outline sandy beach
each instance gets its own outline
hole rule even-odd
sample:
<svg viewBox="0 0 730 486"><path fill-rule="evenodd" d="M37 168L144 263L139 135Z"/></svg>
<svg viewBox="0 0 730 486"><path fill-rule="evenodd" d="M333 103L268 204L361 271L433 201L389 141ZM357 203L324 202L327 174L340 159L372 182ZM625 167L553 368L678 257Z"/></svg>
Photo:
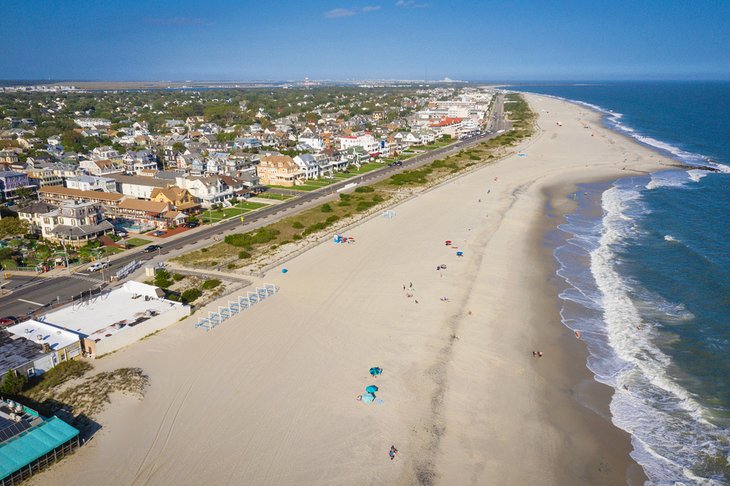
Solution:
<svg viewBox="0 0 730 486"><path fill-rule="evenodd" d="M257 484L445 484L619 484L642 481L642 470L630 460L630 437L612 425L608 416L609 389L594 382L585 366L585 348L560 321L555 264L544 237L571 207L570 193L577 183L614 179L639 171L653 171L673 162L601 126L599 115L580 106L529 94L530 105L539 116L537 134L504 159L424 193L395 208L395 218L373 218L349 232L357 243L348 245L323 244L286 263L286 275L275 269L262 281L280 286L280 293L207 333L193 327L197 315L126 349L94 362L96 372L128 366L141 367L150 376L150 388L142 402L118 395L98 419L103 428L79 452L31 480L31 484ZM365 404L354 399L369 385L377 384L379 403ZM368 368L382 366L383 376L371 379ZM395 461L388 460L391 444L400 450ZM592 410L578 402L577 395L595 405ZM461 257L444 240L450 240L465 254ZM545 353L540 359L532 357L533 349Z"/></svg>

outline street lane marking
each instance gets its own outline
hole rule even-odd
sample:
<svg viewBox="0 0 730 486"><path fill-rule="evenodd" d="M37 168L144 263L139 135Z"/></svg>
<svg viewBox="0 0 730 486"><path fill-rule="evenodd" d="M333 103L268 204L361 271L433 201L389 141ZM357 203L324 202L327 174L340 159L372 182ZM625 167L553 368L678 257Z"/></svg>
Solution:
<svg viewBox="0 0 730 486"><path fill-rule="evenodd" d="M39 303L23 299L18 298L17 300L23 302L31 304L38 306L43 306L44 304Z"/></svg>

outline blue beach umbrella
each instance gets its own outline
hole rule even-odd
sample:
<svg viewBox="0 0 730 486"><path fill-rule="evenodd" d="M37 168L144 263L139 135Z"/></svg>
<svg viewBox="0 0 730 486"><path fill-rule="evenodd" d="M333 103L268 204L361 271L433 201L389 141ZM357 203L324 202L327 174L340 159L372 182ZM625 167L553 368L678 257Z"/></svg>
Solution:
<svg viewBox="0 0 730 486"><path fill-rule="evenodd" d="M288 271L288 269L284 268L283 268L281 272L284 274L286 274Z"/></svg>
<svg viewBox="0 0 730 486"><path fill-rule="evenodd" d="M361 401L365 403L372 403L375 399L375 395L372 393L367 393L363 395L362 396Z"/></svg>
<svg viewBox="0 0 730 486"><path fill-rule="evenodd" d="M369 373L374 377L379 376L382 372L382 368L378 367L372 367L371 369L370 367Z"/></svg>
<svg viewBox="0 0 730 486"><path fill-rule="evenodd" d="M374 394L374 393L378 391L378 387L374 385L371 385L366 387L366 392Z"/></svg>

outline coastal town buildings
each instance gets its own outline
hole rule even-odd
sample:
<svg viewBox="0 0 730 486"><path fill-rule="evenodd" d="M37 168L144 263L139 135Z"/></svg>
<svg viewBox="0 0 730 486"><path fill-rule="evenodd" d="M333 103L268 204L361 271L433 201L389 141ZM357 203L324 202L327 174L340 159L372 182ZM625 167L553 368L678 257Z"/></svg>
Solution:
<svg viewBox="0 0 730 486"><path fill-rule="evenodd" d="M319 99L312 93L297 93L287 107L274 109L250 101L195 92L165 94L169 99L151 111L152 102L139 103L123 94L98 93L98 98L114 97L116 105L68 111L68 99L49 97L38 103L40 113L32 117L10 116L0 121L0 141L6 141L0 155L0 185L4 200L23 200L19 215L31 224L32 231L43 239L79 245L112 231L112 224L130 231L177 226L189 216L271 185L294 188L311 180L334 177L337 173L375 161L385 162L448 135L454 140L475 134L484 126L485 115L493 99L493 91L469 87L416 88L399 97L362 85L357 92L344 93L333 99ZM188 105L204 106L210 101L219 109L230 104L231 111L224 117L216 115L216 109L188 116L173 115ZM64 130L37 132L56 116L66 119ZM92 224L78 214L86 208L94 213ZM41 98L45 91L30 90ZM67 121L73 122L74 128L69 131ZM31 201L36 190L38 201Z"/></svg>

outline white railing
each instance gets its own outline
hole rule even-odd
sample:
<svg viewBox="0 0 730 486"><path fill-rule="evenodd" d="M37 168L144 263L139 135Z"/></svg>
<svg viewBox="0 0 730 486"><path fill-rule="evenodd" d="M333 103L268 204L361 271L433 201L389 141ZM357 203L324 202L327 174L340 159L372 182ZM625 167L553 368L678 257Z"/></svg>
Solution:
<svg viewBox="0 0 730 486"><path fill-rule="evenodd" d="M208 316L199 318L193 327L198 328L203 328L206 332L221 324L225 321L259 303L276 294L280 289L273 284L264 284L264 287L257 287L255 292L248 291L246 295L239 295L236 300L229 301L228 306L219 306L218 310L209 312Z"/></svg>

